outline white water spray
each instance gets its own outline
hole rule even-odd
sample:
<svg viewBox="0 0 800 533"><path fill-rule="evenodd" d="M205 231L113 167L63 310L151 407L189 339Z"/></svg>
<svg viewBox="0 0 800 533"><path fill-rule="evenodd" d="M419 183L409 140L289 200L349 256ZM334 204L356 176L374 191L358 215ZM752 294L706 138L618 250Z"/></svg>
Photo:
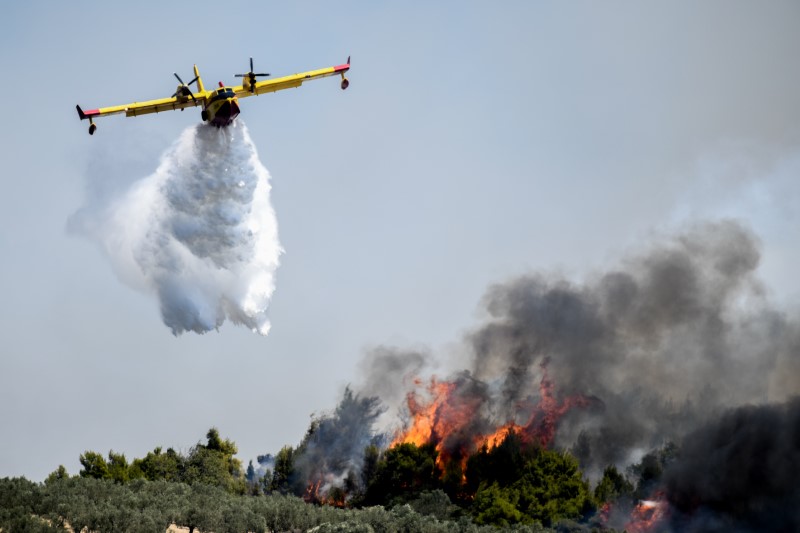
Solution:
<svg viewBox="0 0 800 533"><path fill-rule="evenodd" d="M278 240L276 216L270 202L269 173L259 160L255 147L244 124L240 121L221 131L201 124L187 129L164 155L156 172L138 182L120 199L94 213L81 212L73 221L80 231L99 243L122 280L135 287L155 292L159 300L163 320L176 336L187 331L202 333L218 328L228 319L263 335L269 332L268 305L275 286L275 274L282 251Z"/></svg>

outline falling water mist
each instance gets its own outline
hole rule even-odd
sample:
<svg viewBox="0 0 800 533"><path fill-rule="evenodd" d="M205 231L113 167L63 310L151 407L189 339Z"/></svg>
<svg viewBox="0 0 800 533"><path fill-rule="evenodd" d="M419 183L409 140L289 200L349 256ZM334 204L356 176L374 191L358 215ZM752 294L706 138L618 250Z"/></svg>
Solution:
<svg viewBox="0 0 800 533"><path fill-rule="evenodd" d="M155 172L134 184L122 197L98 207L86 207L70 219L70 228L98 243L109 258L118 276L130 286L156 294L164 323L176 336L188 331L203 333L220 327L226 319L264 335L269 332L268 305L275 286L275 274L282 251L278 238L276 217L270 201L269 173L261 162L244 122L220 130L203 125L188 127L164 154Z"/></svg>

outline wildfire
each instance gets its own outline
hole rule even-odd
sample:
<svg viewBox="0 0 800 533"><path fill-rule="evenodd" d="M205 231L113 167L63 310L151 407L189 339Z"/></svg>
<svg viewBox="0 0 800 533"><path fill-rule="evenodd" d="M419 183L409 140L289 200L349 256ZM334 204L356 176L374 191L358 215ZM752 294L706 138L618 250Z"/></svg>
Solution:
<svg viewBox="0 0 800 533"><path fill-rule="evenodd" d="M323 485L323 480L318 478L316 481L309 483L303 496L303 500L307 503L312 503L316 504L333 506L342 508L346 506L346 493L342 490L335 487L331 488L330 483Z"/></svg>
<svg viewBox="0 0 800 533"><path fill-rule="evenodd" d="M456 386L455 382L438 382L434 376L427 388L427 392L430 399L427 404L421 400L416 392L412 391L407 394L407 402L408 408L413 417L410 427L395 439L392 445L403 443L412 443L418 446L437 440L436 435L442 436L442 430L447 425L458 425L458 420L445 420L449 400ZM421 385L421 380L415 380L416 385Z"/></svg>
<svg viewBox="0 0 800 533"><path fill-rule="evenodd" d="M632 511L630 521L626 524L625 529L630 533L645 533L653 531L666 515L668 505L663 492L657 492L652 500L641 500Z"/></svg>
<svg viewBox="0 0 800 533"><path fill-rule="evenodd" d="M476 440L476 445L479 446L485 443L488 449L492 449L502 443L509 434L514 433L521 434L523 427L513 422L509 422L500 427L492 434L485 436L478 436Z"/></svg>
<svg viewBox="0 0 800 533"><path fill-rule="evenodd" d="M316 482L309 483L303 498L307 503L320 501L319 493L319 489L321 484L321 480L317 480Z"/></svg>
<svg viewBox="0 0 800 533"><path fill-rule="evenodd" d="M558 421L572 409L578 407L587 407L597 400L584 395L577 395L569 396L559 401L554 395L555 385L548 373L547 366L550 359L546 358L540 365L542 376L539 386L540 401L531 409L531 417L525 426L521 428L522 435L530 441L537 441L542 447L548 447L555 436Z"/></svg>
<svg viewBox="0 0 800 533"><path fill-rule="evenodd" d="M482 403L481 397L461 393L458 381L442 382L433 377L426 388L425 398L421 398L419 393L412 391L407 394L407 405L412 417L411 424L407 430L396 437L392 444L411 443L418 446L433 443L438 451L437 464L442 470L459 446L448 446L449 441L469 434L469 427ZM422 386L421 380L415 380L415 385ZM461 460L466 461L466 455Z"/></svg>
<svg viewBox="0 0 800 533"><path fill-rule="evenodd" d="M407 393L407 406L412 418L408 428L397 435L392 444L411 443L417 445L434 444L439 454L437 463L441 468L452 459L457 457L464 464L468 455L485 444L491 449L499 445L512 432L520 435L523 440L546 447L550 445L555 435L558 422L568 411L576 407L585 407L597 400L581 395L570 396L560 400L555 397L555 386L547 371L547 358L540 365L542 376L539 386L539 400L517 407L527 414L528 419L524 426L511 420L497 426L490 432L485 431L487 422L482 415L482 409L487 401L486 396L479 393L481 389L471 386L474 382L469 377L461 376L452 381L440 381L433 377L423 393L417 391L422 385L422 381L416 380L417 389Z"/></svg>

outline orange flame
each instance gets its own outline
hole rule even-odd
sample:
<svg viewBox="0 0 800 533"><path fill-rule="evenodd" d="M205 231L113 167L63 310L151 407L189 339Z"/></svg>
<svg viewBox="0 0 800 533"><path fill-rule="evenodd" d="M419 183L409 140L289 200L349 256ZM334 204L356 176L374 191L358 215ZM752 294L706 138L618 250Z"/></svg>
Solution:
<svg viewBox="0 0 800 533"><path fill-rule="evenodd" d="M514 433L521 434L524 427L513 422L509 422L499 427L493 434L485 436L479 436L476 440L476 446L480 446L485 443L488 449L492 449L499 445L507 438L509 434Z"/></svg>
<svg viewBox="0 0 800 533"><path fill-rule="evenodd" d="M336 496L332 496L332 491L328 491L324 494L321 493L322 479L318 478L316 482L310 482L306 489L303 499L306 503L310 503L338 507L342 508L347 505L346 496L343 491L339 491Z"/></svg>
<svg viewBox="0 0 800 533"><path fill-rule="evenodd" d="M403 443L410 443L420 446L430 443L434 444L438 453L437 466L443 470L453 450L448 450L444 444L448 436L465 433L468 425L474 418L481 405L481 398L457 395L457 382L441 382L433 377L426 389L425 398L421 398L419 393L412 391L407 394L407 404L413 420L407 430L398 434L392 443L392 446ZM415 380L416 385L421 385L421 381ZM462 458L466 462L466 455Z"/></svg>
<svg viewBox="0 0 800 533"><path fill-rule="evenodd" d="M528 422L523 426L509 420L487 435L477 431L476 420L485 401L481 396L459 392L458 381L442 382L432 377L423 396L414 389L407 394L407 406L412 418L409 427L395 437L392 446L404 443L412 443L416 445L434 444L438 452L437 465L441 468L455 456L459 456L463 469L468 456L484 444L490 449L499 445L511 433L518 433L525 442L535 443L544 447L549 446L555 435L558 421L572 408L589 406L595 400L582 395L571 396L559 401L554 395L555 387L547 372L548 358L541 363L542 376L539 387L540 398L537 403L526 406L529 414ZM453 442L467 449L452 449ZM415 380L415 384L420 388L422 381Z"/></svg>
<svg viewBox="0 0 800 533"><path fill-rule="evenodd" d="M413 417L410 427L402 434L397 436L393 442L392 446L402 443L410 443L420 446L431 442L435 439L435 435L440 434L442 427L445 423L442 415L449 398L455 388L455 383L438 382L434 376L426 389L430 398L428 403L424 402L414 390L407 394L407 402L408 408ZM415 384L419 385L420 381L415 379Z"/></svg>
<svg viewBox="0 0 800 533"><path fill-rule="evenodd" d="M665 517L668 509L668 505L663 492L660 491L655 493L653 499L649 500L641 500L632 511L630 521L625 525L625 529L630 533L646 533L652 531Z"/></svg>
<svg viewBox="0 0 800 533"><path fill-rule="evenodd" d="M306 490L306 492L303 498L307 503L319 502L319 489L321 484L321 480L318 480L309 484Z"/></svg>

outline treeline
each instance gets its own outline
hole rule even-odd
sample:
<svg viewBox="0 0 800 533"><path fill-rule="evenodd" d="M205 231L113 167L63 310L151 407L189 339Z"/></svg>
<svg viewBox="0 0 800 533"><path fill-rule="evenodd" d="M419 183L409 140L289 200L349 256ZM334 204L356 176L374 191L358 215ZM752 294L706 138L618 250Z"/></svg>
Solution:
<svg viewBox="0 0 800 533"><path fill-rule="evenodd" d="M93 451L87 451L78 458L82 467L79 476L112 481L122 484L138 479L183 483L191 485L198 484L216 486L234 494L244 494L247 488L241 461L234 457L238 452L236 444L228 439L222 439L217 428L211 428L206 435L207 440L206 444L199 443L190 449L187 454L178 453L170 447L165 451L159 446L142 458L136 458L129 463L124 454L109 451L107 458L101 454ZM48 479L62 477L67 473L61 465Z"/></svg>
<svg viewBox="0 0 800 533"><path fill-rule="evenodd" d="M205 440L184 453L156 448L144 457L128 461L124 454L109 452L107 456L89 450L80 456L81 470L77 476L70 476L62 465L40 485L23 479L5 479L0 481L0 527L4 532L60 530L67 523L77 531L164 531L170 523L205 532L255 532L300 530L333 531L474 532L489 526L521 531L608 531L607 516L612 506L618 515L630 512L637 500L649 498L675 448L670 446L648 455L624 475L612 466L607 468L598 484L591 488L573 455L528 444L512 432L501 444L491 449L484 447L468 457L440 458L434 445L402 444L385 449L374 443L364 446L358 461L332 461L333 453L323 454L318 437L326 431L325 421L315 420L298 447L284 447L275 457L263 462L272 468L256 470L251 462L246 472L235 455L238 449L233 441L221 438L215 427L208 431Z"/></svg>
<svg viewBox="0 0 800 533"><path fill-rule="evenodd" d="M270 495L253 496L237 495L215 486L139 479L121 485L113 481L76 476L69 478L54 478L40 485L21 478L0 480L0 529L11 533L67 531L67 525L75 532L84 531L103 533L164 533L171 524L197 531L223 533L310 531L321 533L492 533L495 528L477 526L465 518L459 521L443 521L416 511L409 505L398 506L389 510L379 506L362 509L344 509L328 506L311 505L294 496ZM522 533L542 533L549 530L537 527L518 526L512 530Z"/></svg>

